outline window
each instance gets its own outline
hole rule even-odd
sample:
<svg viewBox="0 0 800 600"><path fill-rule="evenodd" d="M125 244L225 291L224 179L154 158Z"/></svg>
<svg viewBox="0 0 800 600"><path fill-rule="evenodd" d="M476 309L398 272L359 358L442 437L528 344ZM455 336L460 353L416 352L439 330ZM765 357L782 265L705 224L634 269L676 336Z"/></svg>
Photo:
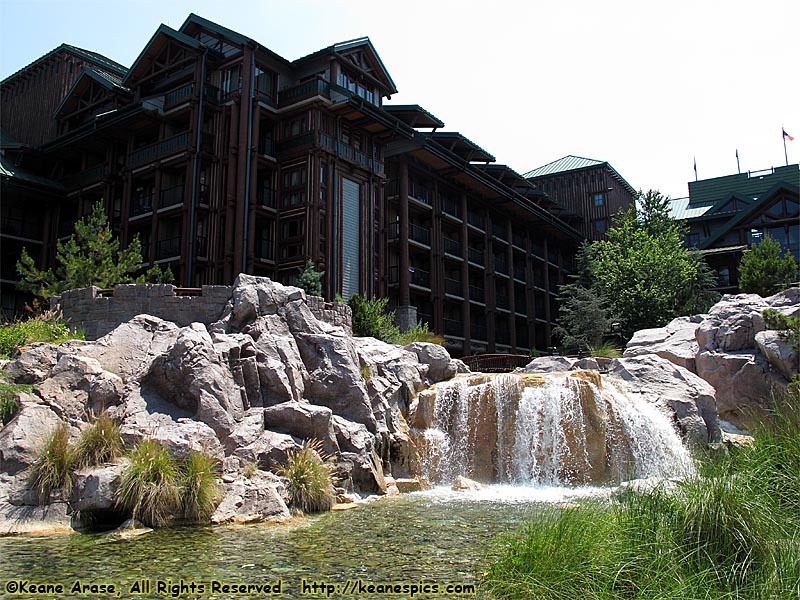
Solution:
<svg viewBox="0 0 800 600"><path fill-rule="evenodd" d="M593 198L594 206L599 207L604 205L604 194L602 193L594 193Z"/></svg>
<svg viewBox="0 0 800 600"><path fill-rule="evenodd" d="M302 166L288 170L283 172L283 187L294 187L306 184L306 169L304 164Z"/></svg>
<svg viewBox="0 0 800 600"><path fill-rule="evenodd" d="M274 99L275 85L275 74L269 71L266 71L256 66L255 90L259 93L271 99Z"/></svg>
<svg viewBox="0 0 800 600"><path fill-rule="evenodd" d="M594 222L594 227L597 232L602 234L606 232L607 227L606 220L604 219L600 219L595 221Z"/></svg>
<svg viewBox="0 0 800 600"><path fill-rule="evenodd" d="M284 131L285 133L285 138L289 138L300 134L307 131L307 123L305 115L304 116L294 119L286 123Z"/></svg>
<svg viewBox="0 0 800 600"><path fill-rule="evenodd" d="M722 267L717 270L717 278L719 287L727 287L731 285L730 280L730 271L728 267Z"/></svg>
<svg viewBox="0 0 800 600"><path fill-rule="evenodd" d="M222 71L221 73L220 88L223 93L230 93L236 91L240 91L241 87L241 67L237 65Z"/></svg>
<svg viewBox="0 0 800 600"><path fill-rule="evenodd" d="M305 222L303 218L295 219L287 221L281 222L281 236L283 240L290 238L295 238L304 235L305 231Z"/></svg>
<svg viewBox="0 0 800 600"><path fill-rule="evenodd" d="M699 233L689 233L686 237L686 245L691 248L695 248L699 245L700 237Z"/></svg>

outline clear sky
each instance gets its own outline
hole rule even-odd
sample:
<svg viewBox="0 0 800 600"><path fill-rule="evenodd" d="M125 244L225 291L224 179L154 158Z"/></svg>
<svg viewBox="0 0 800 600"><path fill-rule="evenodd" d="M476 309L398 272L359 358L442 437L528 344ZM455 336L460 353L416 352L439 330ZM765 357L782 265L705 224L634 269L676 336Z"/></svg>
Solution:
<svg viewBox="0 0 800 600"><path fill-rule="evenodd" d="M695 158L700 179L736 173L737 148L743 173L785 164L781 126L796 139L787 143L790 164L800 162L800 0L605 0L518 1L368 0L191 0L0 0L0 80L64 42L99 52L129 67L161 22L177 29L191 11L250 37L290 60L343 40L369 35L399 90L390 103L418 103L445 122L447 131L458 131L521 173L569 154L607 161L637 189L657 189L673 197L687 196Z"/></svg>

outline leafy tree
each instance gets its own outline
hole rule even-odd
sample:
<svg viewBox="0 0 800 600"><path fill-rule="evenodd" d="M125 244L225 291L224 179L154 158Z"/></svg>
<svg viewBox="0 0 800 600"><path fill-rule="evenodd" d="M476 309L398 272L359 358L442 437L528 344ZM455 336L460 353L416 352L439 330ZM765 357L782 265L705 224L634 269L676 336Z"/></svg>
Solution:
<svg viewBox="0 0 800 600"><path fill-rule="evenodd" d="M354 336L365 337L373 337L393 344L399 336L399 329L393 324L394 312L385 312L385 307L388 302L388 298L375 298L367 300L359 294L353 294L347 302L352 311L352 327Z"/></svg>
<svg viewBox="0 0 800 600"><path fill-rule="evenodd" d="M739 286L742 291L748 293L754 293L764 296L768 296L788 287L797 279L798 264L790 252L781 257L781 244L767 234L759 244L754 244L744 253L739 266Z"/></svg>
<svg viewBox="0 0 800 600"><path fill-rule="evenodd" d="M24 248L16 266L22 277L17 286L20 290L29 292L40 298L46 299L67 290L92 286L107 288L119 283L141 283L147 280L162 283L169 283L174 279L170 269L164 271L158 266L154 266L143 275L136 275L142 262L140 241L137 234L126 249L120 249L120 241L113 236L102 204L98 201L90 215L75 224L75 231L66 242L58 241L56 259L59 266L55 269L40 270Z"/></svg>
<svg viewBox="0 0 800 600"><path fill-rule="evenodd" d="M297 282L298 287L302 288L307 294L315 296L322 296L322 282L321 282L324 272L316 271L314 262L310 259L306 262Z"/></svg>
<svg viewBox="0 0 800 600"><path fill-rule="evenodd" d="M627 336L640 329L662 326L680 314L704 312L719 296L710 290L714 283L713 276L699 255L682 247L686 227L676 222L669 216L669 198L652 189L648 193L639 192L634 207L617 215L605 241L597 241L583 247L578 257L580 270L576 283L562 286L562 310L559 324L565 341L576 343L579 347L596 345L612 319L620 322L623 334Z"/></svg>

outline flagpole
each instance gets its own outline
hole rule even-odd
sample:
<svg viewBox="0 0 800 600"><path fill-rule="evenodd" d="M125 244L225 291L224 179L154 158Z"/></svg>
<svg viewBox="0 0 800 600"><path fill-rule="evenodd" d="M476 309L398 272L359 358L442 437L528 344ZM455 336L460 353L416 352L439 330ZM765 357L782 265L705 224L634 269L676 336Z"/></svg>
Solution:
<svg viewBox="0 0 800 600"><path fill-rule="evenodd" d="M785 165L788 166L788 155L786 145L786 137L785 130L782 125L782 138L784 147L785 159Z"/></svg>
<svg viewBox="0 0 800 600"><path fill-rule="evenodd" d="M695 181L698 181L697 169L696 160L696 156L694 159L694 167L695 177ZM785 146L785 142L784 140L784 144Z"/></svg>
<svg viewBox="0 0 800 600"><path fill-rule="evenodd" d="M737 170L740 175L741 173L740 164L738 152L738 149L736 149L736 150Z"/></svg>

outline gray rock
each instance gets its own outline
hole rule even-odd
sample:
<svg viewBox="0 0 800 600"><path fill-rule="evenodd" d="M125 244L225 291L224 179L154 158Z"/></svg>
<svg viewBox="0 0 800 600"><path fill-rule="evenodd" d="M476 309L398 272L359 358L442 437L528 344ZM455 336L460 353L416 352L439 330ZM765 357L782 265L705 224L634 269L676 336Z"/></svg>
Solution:
<svg viewBox="0 0 800 600"><path fill-rule="evenodd" d="M284 320L278 315L261 316L244 330L253 340L254 358L259 383L260 401L256 405L265 406L289 400L299 400L303 397L308 375L296 342Z"/></svg>
<svg viewBox="0 0 800 600"><path fill-rule="evenodd" d="M246 463L253 464L265 470L269 470L286 463L289 453L300 449L300 440L289 435L266 430L247 445L235 448L234 454Z"/></svg>
<svg viewBox="0 0 800 600"><path fill-rule="evenodd" d="M264 428L273 431L289 434L295 437L306 440L316 439L323 443L323 452L332 455L339 452L339 447L332 419L332 411L327 407L293 401L289 401L267 408L263 410Z"/></svg>
<svg viewBox="0 0 800 600"><path fill-rule="evenodd" d="M588 357L577 360L572 366L571 370L599 370L600 368L597 360L593 357Z"/></svg>
<svg viewBox="0 0 800 600"><path fill-rule="evenodd" d="M58 347L51 344L32 344L15 359L5 364L3 370L9 380L21 384L34 384L42 382L49 377L58 360Z"/></svg>
<svg viewBox="0 0 800 600"><path fill-rule="evenodd" d="M299 288L288 286L284 286L269 279L245 274L241 274L235 279L232 295L232 307L229 316L223 319L228 330L239 330L246 325L254 321L260 316L276 314L279 308L284 306L289 302L297 300L305 300L305 292Z"/></svg>
<svg viewBox="0 0 800 600"><path fill-rule="evenodd" d="M240 476L231 482L223 484L224 497L211 518L212 523L248 523L285 520L291 516L282 496L283 492L283 485L280 479L271 473L258 470L250 477Z"/></svg>
<svg viewBox="0 0 800 600"><path fill-rule="evenodd" d="M108 510L113 509L116 503L116 493L120 483L125 464L115 464L78 471L75 475L72 493L69 503L72 510L77 511Z"/></svg>
<svg viewBox="0 0 800 600"><path fill-rule="evenodd" d="M58 363L53 369L50 377L37 386L38 392L44 401L60 416L64 419L78 421L85 419L89 412L89 393L95 381L103 375L104 371L97 359L69 354L64 354L59 357ZM109 374L107 378L114 378L113 374Z"/></svg>
<svg viewBox="0 0 800 600"><path fill-rule="evenodd" d="M722 300L712 307L706 317L696 331L696 337L700 350L730 352L751 349L755 348L755 334L766 329L761 313L766 309L770 307L766 300L756 294L741 294L737 295L725 295Z"/></svg>
<svg viewBox="0 0 800 600"><path fill-rule="evenodd" d="M61 421L57 415L50 408L36 403L35 399L25 394L20 394L21 402L19 411L13 420L0 431L0 471L13 475L32 466L36 461L38 453L43 444L45 438Z"/></svg>
<svg viewBox="0 0 800 600"><path fill-rule="evenodd" d="M46 535L72 533L71 517L68 513L69 508L66 502L57 502L41 506L17 506L0 502L0 536L21 535L27 534Z"/></svg>
<svg viewBox="0 0 800 600"><path fill-rule="evenodd" d="M695 335L698 328L700 316L693 317L679 317L670 322L666 327L637 331L627 345L623 356L627 358L649 354L655 354L689 370L696 373L695 358L699 348Z"/></svg>
<svg viewBox="0 0 800 600"><path fill-rule="evenodd" d="M524 372L555 372L568 371L572 368L576 361L567 357L561 356L543 356L534 359L524 368Z"/></svg>
<svg viewBox="0 0 800 600"><path fill-rule="evenodd" d="M782 335L777 331L769 330L756 333L755 340L759 351L780 374L788 381L796 374L800 371L799 357L793 350L791 341Z"/></svg>
<svg viewBox="0 0 800 600"><path fill-rule="evenodd" d="M405 346L405 349L414 353L421 364L428 366L427 378L433 383L439 382L445 380L450 379L460 372L468 372L459 369L466 368L462 361L457 362L452 360L449 353L444 347L437 344L419 342L415 342Z"/></svg>
<svg viewBox="0 0 800 600"><path fill-rule="evenodd" d="M354 423L334 414L332 418L332 424L339 447L343 452L350 452L362 455L371 453L374 447L374 437L363 424Z"/></svg>
<svg viewBox="0 0 800 600"><path fill-rule="evenodd" d="M624 382L623 387L626 391L639 394L649 401L667 409L675 414L677 425L687 442L697 445L704 445L709 442L719 441L721 435L716 407L715 390L709 383L684 368L658 356L650 354L636 357L617 359L610 364L609 374L616 377Z"/></svg>
<svg viewBox="0 0 800 600"><path fill-rule="evenodd" d="M220 436L225 437L233 430L236 421L242 418L244 411L241 391L235 384L228 366L216 351L210 335L202 325L196 323L178 330L175 341L168 351L154 360L142 382L154 389L165 399L182 408L192 411L196 419L208 425Z"/></svg>

